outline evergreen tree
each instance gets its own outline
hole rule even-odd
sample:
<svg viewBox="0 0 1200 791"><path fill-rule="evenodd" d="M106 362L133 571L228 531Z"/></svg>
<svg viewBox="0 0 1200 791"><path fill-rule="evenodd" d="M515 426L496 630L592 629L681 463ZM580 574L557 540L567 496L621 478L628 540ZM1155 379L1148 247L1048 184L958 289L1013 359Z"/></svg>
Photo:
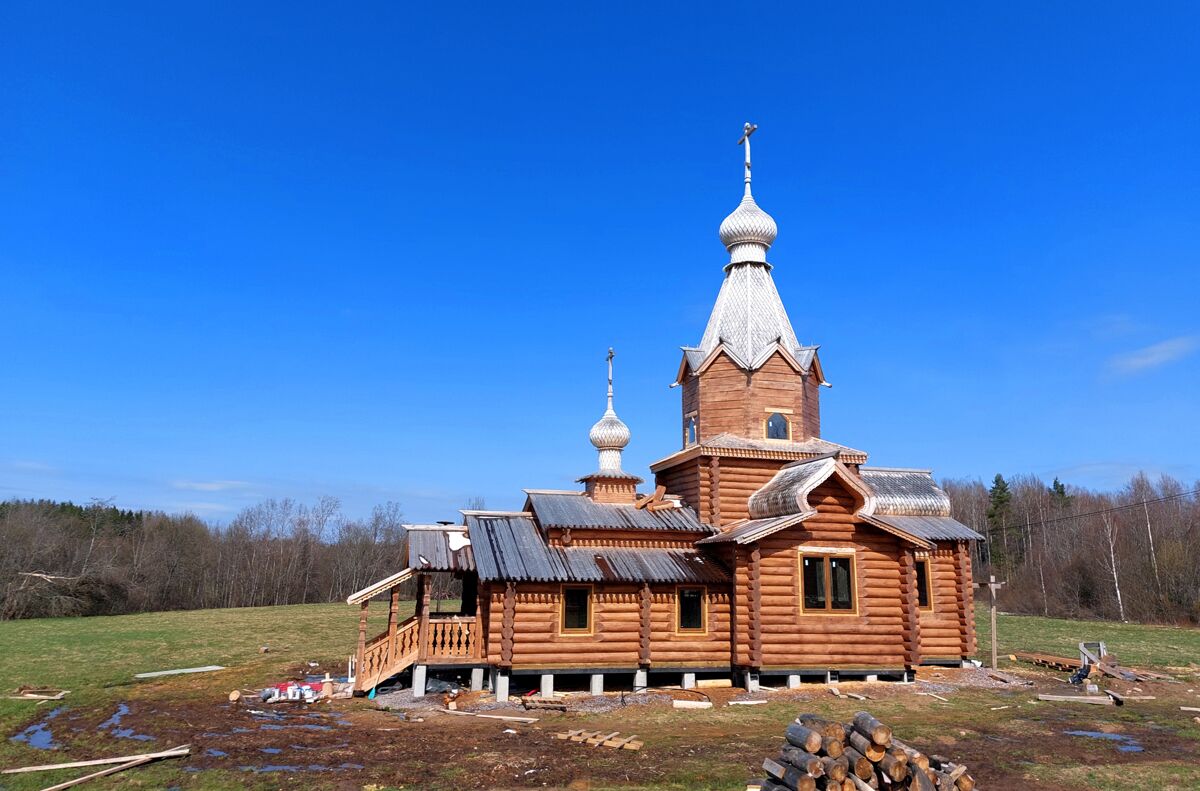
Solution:
<svg viewBox="0 0 1200 791"><path fill-rule="evenodd" d="M989 503L987 511L989 548L993 567L1003 572L1010 566L1010 555L1007 525L1012 505L1012 492L1002 475L997 472L989 492ZM1000 532L1002 543L997 547L992 541L992 536L996 531Z"/></svg>
<svg viewBox="0 0 1200 791"><path fill-rule="evenodd" d="M1064 485L1056 476L1049 490L1052 504L1059 509L1065 509L1070 503L1072 499L1068 493Z"/></svg>

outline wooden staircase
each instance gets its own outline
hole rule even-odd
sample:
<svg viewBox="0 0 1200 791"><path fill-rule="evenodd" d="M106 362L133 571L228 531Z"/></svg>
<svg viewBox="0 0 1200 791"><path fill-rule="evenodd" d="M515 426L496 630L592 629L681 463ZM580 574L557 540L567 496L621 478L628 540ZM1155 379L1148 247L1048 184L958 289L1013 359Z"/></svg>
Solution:
<svg viewBox="0 0 1200 791"><path fill-rule="evenodd" d="M369 690L388 678L401 672L416 663L433 665L444 664L474 664L482 662L482 645L479 639L479 626L476 618L459 616L448 618L424 619L414 616L396 625L395 633L387 631L366 642L359 659L355 689L359 691Z"/></svg>
<svg viewBox="0 0 1200 791"><path fill-rule="evenodd" d="M368 641L365 650L359 659L355 690L369 690L382 681L404 670L416 662L420 653L419 629L420 621L417 617L411 617L398 625L394 633L387 631Z"/></svg>

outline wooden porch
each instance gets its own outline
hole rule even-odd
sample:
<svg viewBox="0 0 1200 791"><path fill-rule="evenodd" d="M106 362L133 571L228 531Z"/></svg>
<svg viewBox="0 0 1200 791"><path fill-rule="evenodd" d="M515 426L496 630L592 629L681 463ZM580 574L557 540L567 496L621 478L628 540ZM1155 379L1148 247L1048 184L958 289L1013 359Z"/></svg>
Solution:
<svg viewBox="0 0 1200 791"><path fill-rule="evenodd" d="M356 654L357 666L354 688L356 692L368 691L386 679L414 665L482 665L485 657L483 632L480 619L473 613L444 614L430 612L430 573L407 570L384 580L351 596L347 602L360 604L359 634ZM385 591L391 593L387 628L372 638L367 638L369 599ZM400 586L414 575L417 583L416 610L414 615L400 622L399 618ZM469 581L464 577L463 606L477 612L474 578Z"/></svg>

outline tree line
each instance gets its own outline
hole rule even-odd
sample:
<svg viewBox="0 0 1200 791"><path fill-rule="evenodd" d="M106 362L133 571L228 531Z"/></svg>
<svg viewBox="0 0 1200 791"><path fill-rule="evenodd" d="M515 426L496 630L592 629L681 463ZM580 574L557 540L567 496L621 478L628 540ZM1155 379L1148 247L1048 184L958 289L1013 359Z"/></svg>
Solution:
<svg viewBox="0 0 1200 791"><path fill-rule="evenodd" d="M950 480L941 483L951 499L953 516L986 537L975 545L973 564L976 583L993 575L1007 583L998 595L998 605L1008 611L1052 616L1193 625L1200 624L1200 483L1188 484L1166 475L1153 480L1140 472L1118 491L1102 492L1065 485L1056 478L1049 484L1030 474L1006 478L998 473L989 486L978 481Z"/></svg>
<svg viewBox="0 0 1200 791"><path fill-rule="evenodd" d="M48 501L8 501L0 504L0 619L58 616L115 614L161 610L279 605L337 601L396 570L408 560L401 510L395 502L377 506L366 520L347 519L335 498L322 498L309 506L290 500L268 500L243 510L226 526L213 525L194 516L120 509L103 500L81 505Z"/></svg>
<svg viewBox="0 0 1200 791"><path fill-rule="evenodd" d="M41 500L0 502L0 619L331 602L397 571L408 559L401 508L393 502L375 507L368 519L348 519L335 498L320 498L310 506L290 500L268 500L243 510L227 525L214 525L195 516L119 509L105 500L82 505ZM992 574L1007 583L1000 593L1000 606L1009 611L1066 617L1200 624L1200 484L1187 485L1166 475L1154 480L1139 473L1117 492L1096 491L1026 475L994 478L991 483L951 479L941 483L951 498L954 516L986 537L975 544L973 565L977 582ZM435 598L456 596L453 581L439 579ZM467 507L484 507L477 497Z"/></svg>

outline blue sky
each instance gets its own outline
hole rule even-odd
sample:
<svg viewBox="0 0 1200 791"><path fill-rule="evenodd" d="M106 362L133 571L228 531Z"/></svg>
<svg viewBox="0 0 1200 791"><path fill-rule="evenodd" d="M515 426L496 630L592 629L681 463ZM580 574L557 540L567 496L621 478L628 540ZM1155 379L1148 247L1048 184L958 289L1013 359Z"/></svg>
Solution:
<svg viewBox="0 0 1200 791"><path fill-rule="evenodd" d="M1200 13L1193 4L1016 3L969 9L957 4L548 5L88 3L7 2L0 9L0 339L0 497L115 498L121 506L187 510L221 521L263 497L339 496L352 516L392 499L414 520L449 518L474 495L493 507L519 507L522 487L569 488L596 463L585 434L603 410L605 350L617 347L617 410L634 432L625 467L639 472L679 446L678 346L698 342L727 260L715 229L740 198L740 124L755 121L755 197L778 221L774 276L801 341L818 343L832 389L823 392L823 436L870 452L872 464L932 467L940 477L1030 472L1086 486L1117 486L1136 469L1200 479Z"/></svg>

